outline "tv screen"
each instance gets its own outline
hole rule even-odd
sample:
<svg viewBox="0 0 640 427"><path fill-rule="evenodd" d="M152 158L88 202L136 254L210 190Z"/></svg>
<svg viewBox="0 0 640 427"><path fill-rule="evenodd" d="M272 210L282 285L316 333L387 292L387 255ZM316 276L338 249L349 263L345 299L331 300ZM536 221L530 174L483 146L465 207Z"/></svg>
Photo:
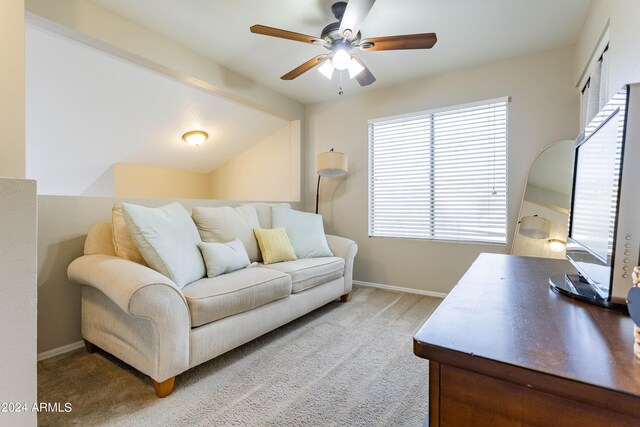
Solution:
<svg viewBox="0 0 640 427"><path fill-rule="evenodd" d="M603 262L609 264L613 251L619 184L622 141L618 136L620 129L619 123L621 115L618 109L602 126L577 148L573 200L571 238L580 244Z"/></svg>
<svg viewBox="0 0 640 427"><path fill-rule="evenodd" d="M585 280L592 285L599 298L607 300L610 294L610 280L617 216L617 204L619 190L623 139L619 133L623 131L620 121L623 116L618 108L607 118L576 148L574 174L574 184L570 217L569 243L567 254Z"/></svg>
<svg viewBox="0 0 640 427"><path fill-rule="evenodd" d="M622 87L586 127L576 144L573 175L573 184L566 255L576 271L550 277L551 288L569 296L604 307L624 310L628 291L632 284L630 275L632 268L640 263L640 200L638 189L640 178L640 121L640 83Z"/></svg>

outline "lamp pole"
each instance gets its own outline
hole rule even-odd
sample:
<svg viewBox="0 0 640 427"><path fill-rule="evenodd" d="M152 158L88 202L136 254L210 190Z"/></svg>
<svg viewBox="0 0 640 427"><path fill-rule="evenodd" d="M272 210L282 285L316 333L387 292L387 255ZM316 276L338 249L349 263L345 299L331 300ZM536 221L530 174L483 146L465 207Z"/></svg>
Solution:
<svg viewBox="0 0 640 427"><path fill-rule="evenodd" d="M315 213L318 214L319 208L319 189L322 176L337 177L346 175L348 171L348 163L345 153L335 152L333 148L328 152L320 153L317 157L316 169L318 176L316 191L316 208Z"/></svg>
<svg viewBox="0 0 640 427"><path fill-rule="evenodd" d="M316 194L316 204L315 213L318 214L318 210L319 194L319 190L321 175L318 175L317 185Z"/></svg>

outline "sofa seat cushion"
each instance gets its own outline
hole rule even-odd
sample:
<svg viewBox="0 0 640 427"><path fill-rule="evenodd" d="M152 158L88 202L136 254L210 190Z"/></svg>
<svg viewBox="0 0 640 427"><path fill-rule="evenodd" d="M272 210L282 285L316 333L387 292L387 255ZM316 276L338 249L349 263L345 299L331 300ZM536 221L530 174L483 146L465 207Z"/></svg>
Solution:
<svg viewBox="0 0 640 427"><path fill-rule="evenodd" d="M191 326L196 327L230 316L250 310L276 300L287 297L291 294L291 276L277 270L256 267L247 268L211 278L204 278L190 284L182 289L189 307L191 318Z"/></svg>
<svg viewBox="0 0 640 427"><path fill-rule="evenodd" d="M291 276L292 284L292 293L300 292L343 276L344 274L344 259L337 257L321 257L317 258L308 258L266 265L263 268L275 270L286 273Z"/></svg>

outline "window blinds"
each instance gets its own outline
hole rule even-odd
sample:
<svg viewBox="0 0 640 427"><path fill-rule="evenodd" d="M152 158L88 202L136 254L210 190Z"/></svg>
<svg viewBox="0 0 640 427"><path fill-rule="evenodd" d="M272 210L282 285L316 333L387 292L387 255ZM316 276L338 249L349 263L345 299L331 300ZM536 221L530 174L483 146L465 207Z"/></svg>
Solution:
<svg viewBox="0 0 640 427"><path fill-rule="evenodd" d="M507 97L484 102L404 116L369 121L369 236L416 238L478 242L506 243L507 187Z"/></svg>
<svg viewBox="0 0 640 427"><path fill-rule="evenodd" d="M581 94L581 128L586 127L590 122L606 104L609 100L608 91L609 67L609 53L607 44L600 58L594 63L591 74L583 88Z"/></svg>

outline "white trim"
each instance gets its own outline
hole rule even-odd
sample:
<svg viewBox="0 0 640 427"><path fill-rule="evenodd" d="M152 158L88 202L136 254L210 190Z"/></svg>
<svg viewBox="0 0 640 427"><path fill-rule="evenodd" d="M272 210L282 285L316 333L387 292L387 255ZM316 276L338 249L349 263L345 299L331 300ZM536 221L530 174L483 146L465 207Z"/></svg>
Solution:
<svg viewBox="0 0 640 427"><path fill-rule="evenodd" d="M605 48L610 42L610 20L608 19L606 23L605 27L601 35L593 49L592 53L587 62L584 66L583 70L575 86L581 91L583 89L593 70L594 65L603 53Z"/></svg>
<svg viewBox="0 0 640 427"><path fill-rule="evenodd" d="M390 285L367 282L363 281L353 280L352 283L361 286L375 288L392 291L408 293L428 296L438 298L444 299L448 294L439 292L423 290L413 288L409 288Z"/></svg>
<svg viewBox="0 0 640 427"><path fill-rule="evenodd" d="M84 346L84 341L79 341L74 343L73 343L40 353L37 356L37 361L48 359L58 355L63 354L75 350Z"/></svg>
<svg viewBox="0 0 640 427"><path fill-rule="evenodd" d="M497 98L456 105L441 107L433 109L409 113L385 117L382 117L368 120L368 124L376 123L381 121L394 120L414 117L446 111L468 108L485 105L503 102L508 104L510 101L509 95Z"/></svg>

